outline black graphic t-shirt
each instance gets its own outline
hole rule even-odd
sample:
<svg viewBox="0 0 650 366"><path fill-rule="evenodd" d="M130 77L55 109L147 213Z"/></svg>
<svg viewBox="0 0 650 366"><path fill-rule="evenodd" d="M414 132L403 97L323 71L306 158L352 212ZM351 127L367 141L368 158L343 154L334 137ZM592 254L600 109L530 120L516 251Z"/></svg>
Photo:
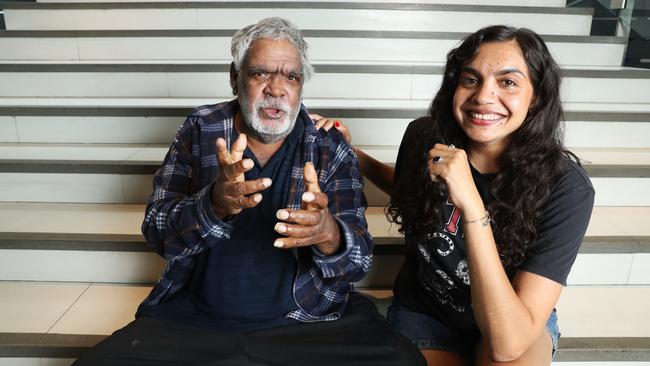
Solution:
<svg viewBox="0 0 650 366"><path fill-rule="evenodd" d="M448 201L442 206L443 222L435 231L423 235L406 237L406 258L395 283L395 302L409 309L436 318L451 329L469 337L479 337L479 331L472 312L469 270L463 233L462 214ZM528 249L525 261L517 269L537 274L564 285L576 257L590 218L594 200L594 191L589 179L583 169L571 161L567 170L554 187L537 227L537 239ZM418 125L432 122L429 118L421 118L410 123L403 138L396 164L395 183L406 178L415 171L414 164L422 152ZM495 174L482 174L472 167L472 176L483 201L486 206L493 200L488 190Z"/></svg>

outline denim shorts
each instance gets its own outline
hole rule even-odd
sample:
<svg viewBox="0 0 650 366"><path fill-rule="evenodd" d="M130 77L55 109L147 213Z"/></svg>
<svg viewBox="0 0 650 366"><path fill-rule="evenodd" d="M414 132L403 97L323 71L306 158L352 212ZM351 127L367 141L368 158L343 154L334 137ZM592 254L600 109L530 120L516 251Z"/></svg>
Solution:
<svg viewBox="0 0 650 366"><path fill-rule="evenodd" d="M410 339L417 348L423 350L431 349L434 350L441 350L460 354L470 357L474 353L476 345L478 341L478 334L475 336L469 336L452 331L446 326L434 318L410 310L393 304L388 308L387 317L388 321L405 336ZM554 357L557 350L560 334L557 322L557 315L554 308L546 324L546 329L551 337L552 343L552 357Z"/></svg>

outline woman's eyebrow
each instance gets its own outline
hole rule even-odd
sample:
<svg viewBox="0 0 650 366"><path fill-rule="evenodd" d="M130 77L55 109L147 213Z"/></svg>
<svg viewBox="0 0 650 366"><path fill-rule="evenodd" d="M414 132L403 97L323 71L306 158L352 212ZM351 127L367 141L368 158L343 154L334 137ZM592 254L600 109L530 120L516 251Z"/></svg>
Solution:
<svg viewBox="0 0 650 366"><path fill-rule="evenodd" d="M526 74L517 68L515 67L508 67L503 69L496 72L496 75L499 76L515 73L513 74L520 74L521 76L526 77ZM481 75L481 74L478 70L468 66L466 66L461 69L461 72L465 72L470 73L476 75Z"/></svg>
<svg viewBox="0 0 650 366"><path fill-rule="evenodd" d="M480 75L480 72L472 67L466 66L461 69L461 72L465 72L470 73L476 75Z"/></svg>
<svg viewBox="0 0 650 366"><path fill-rule="evenodd" d="M503 75L515 73L513 74L519 74L523 77L527 77L525 73L518 69L513 67L508 67L510 68L505 68L501 70L496 73L497 76L501 76Z"/></svg>

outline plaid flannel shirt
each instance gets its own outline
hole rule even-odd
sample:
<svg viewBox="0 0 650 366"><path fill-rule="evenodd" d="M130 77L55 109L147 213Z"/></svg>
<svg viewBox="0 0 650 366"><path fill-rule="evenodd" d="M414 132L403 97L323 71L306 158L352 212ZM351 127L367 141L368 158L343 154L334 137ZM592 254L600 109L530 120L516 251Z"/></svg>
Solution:
<svg viewBox="0 0 650 366"><path fill-rule="evenodd" d="M213 213L211 205L211 189L219 168L215 144L216 138L224 138L230 150L235 115L239 107L237 100L228 102L196 108L180 127L162 164L154 178L152 195L148 203L142 229L145 239L168 263L160 279L142 305L154 305L169 298L186 284L192 272L197 255L229 238L233 228L231 223L219 220ZM312 161L318 173L320 186L329 198L329 209L341 231L342 252L331 256L325 256L311 246L291 249L297 262L297 271L293 286L293 296L299 309L286 315L303 322L334 320L339 318L345 306L353 282L360 280L370 268L373 243L368 231L365 216L366 201L362 191L363 183L357 160L351 148L338 132L325 133L316 130L303 105L302 106L296 123L305 123L305 134L301 145L297 150L291 173L287 209L301 209L301 197L304 192L303 169L305 162Z"/></svg>

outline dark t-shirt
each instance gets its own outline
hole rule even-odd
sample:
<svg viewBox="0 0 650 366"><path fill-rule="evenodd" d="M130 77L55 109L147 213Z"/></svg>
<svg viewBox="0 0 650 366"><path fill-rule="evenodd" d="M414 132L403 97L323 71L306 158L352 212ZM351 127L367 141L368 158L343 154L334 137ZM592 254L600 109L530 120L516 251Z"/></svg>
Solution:
<svg viewBox="0 0 650 366"><path fill-rule="evenodd" d="M443 222L435 231L423 235L406 237L406 259L395 282L395 295L397 303L414 311L432 316L451 328L469 336L478 337L478 331L472 310L470 290L470 280L463 231L462 217L454 206L448 201L442 206ZM594 200L594 190L586 173L574 162L569 162L567 169L555 185L545 207L537 228L537 239L528 249L525 260L517 269L534 273L565 285L568 274L575 260L590 218ZM403 138L396 164L395 183L408 177L413 171L413 162L418 161L414 146L422 145L416 132L418 124L431 123L429 118L421 118L410 123ZM486 206L493 200L488 190L495 174L481 174L472 167L472 176L483 201Z"/></svg>

